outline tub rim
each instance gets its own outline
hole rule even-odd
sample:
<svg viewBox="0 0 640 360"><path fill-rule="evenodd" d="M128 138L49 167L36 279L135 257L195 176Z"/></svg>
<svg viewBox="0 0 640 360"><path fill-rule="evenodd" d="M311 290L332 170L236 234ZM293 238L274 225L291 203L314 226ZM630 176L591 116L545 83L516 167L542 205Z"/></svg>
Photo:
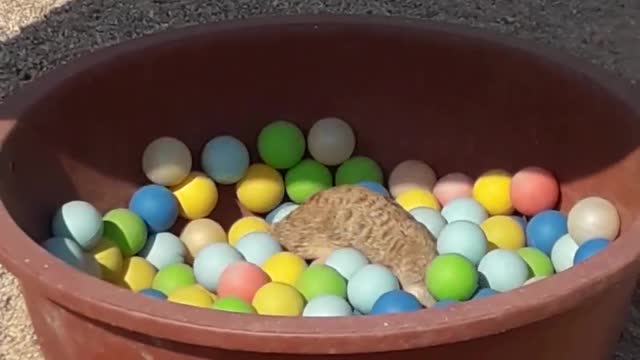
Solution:
<svg viewBox="0 0 640 360"><path fill-rule="evenodd" d="M0 227L3 231L0 243L0 260L20 281L61 307L90 319L131 331L182 343L233 350L298 354L341 354L403 350L459 342L495 334L541 320L563 312L631 276L637 276L640 253L640 242L634 241L635 235L640 234L640 220L635 220L616 242L597 257L568 271L554 275L552 280L540 282L506 293L452 306L448 308L423 310L416 313L340 318L292 318L236 314L192 308L144 297L81 273L49 254L18 227L11 217L4 203L0 200ZM490 46L528 53L532 60L543 61L567 71L572 71L606 90L609 96L627 107L640 121L640 104L634 104L631 86L603 69L575 57L531 42L476 28L402 17L321 14L317 15L275 15L209 23L156 33L107 47L73 60L21 88L0 105L0 145L4 143L14 127L15 119L57 87L84 70L119 57L141 52L146 48L205 34L241 31L256 27L277 28L285 26L360 26L364 28L381 25L379 30L420 31L456 37L464 41L480 41ZM2 114L12 114L14 118L2 118Z"/></svg>

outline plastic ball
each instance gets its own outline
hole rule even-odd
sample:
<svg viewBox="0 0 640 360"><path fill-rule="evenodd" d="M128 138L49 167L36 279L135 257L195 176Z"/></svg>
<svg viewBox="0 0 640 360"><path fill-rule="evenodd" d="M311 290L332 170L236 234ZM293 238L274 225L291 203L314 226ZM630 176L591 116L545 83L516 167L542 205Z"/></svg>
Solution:
<svg viewBox="0 0 640 360"><path fill-rule="evenodd" d="M259 155L264 163L275 169L287 169L296 165L303 158L306 148L306 143L304 135L300 129L294 124L287 121L279 120L271 123L264 127L260 132L258 136L257 146Z"/></svg>
<svg viewBox="0 0 640 360"><path fill-rule="evenodd" d="M459 197L461 198L454 199L448 202L442 209L441 214L449 223L460 220L470 221L479 225L488 218L488 213L480 203L474 199L469 197Z"/></svg>
<svg viewBox="0 0 640 360"><path fill-rule="evenodd" d="M500 215L496 215L490 217L480 225L485 234L490 247L512 250L516 250L525 246L525 232L519 223L510 216Z"/></svg>
<svg viewBox="0 0 640 360"><path fill-rule="evenodd" d="M150 288L146 288L139 291L138 293L149 297L162 300L166 300L167 296L163 293L161 291Z"/></svg>
<svg viewBox="0 0 640 360"><path fill-rule="evenodd" d="M529 270L527 264L517 252L511 250L501 249L495 249L486 254L480 262L478 266L478 270L481 275L480 282L483 287L489 287L499 292L504 292L512 290L522 286L529 277Z"/></svg>
<svg viewBox="0 0 640 360"><path fill-rule="evenodd" d="M103 234L103 225L102 216L98 210L88 202L79 200L73 200L64 204L57 210L52 219L52 232L53 236L67 238L73 240L84 250L88 251L93 249L100 240Z"/></svg>
<svg viewBox="0 0 640 360"><path fill-rule="evenodd" d="M414 219L424 225L436 239L438 237L441 231L447 224L446 219L442 216L440 212L434 209L426 207L416 207L408 212L413 216Z"/></svg>
<svg viewBox="0 0 640 360"><path fill-rule="evenodd" d="M470 221L460 220L447 224L442 230L437 240L437 250L438 254L446 254L455 253L463 256L469 260L476 266L487 252L487 239L482 229L477 224Z"/></svg>
<svg viewBox="0 0 640 360"><path fill-rule="evenodd" d="M389 175L388 184L391 195L396 198L401 194L409 190L419 189L431 193L436 182L436 175L433 169L426 163L420 160L406 160L396 165Z"/></svg>
<svg viewBox="0 0 640 360"><path fill-rule="evenodd" d="M219 279L217 290L217 294L222 297L231 296L236 296L248 302L251 302L256 291L265 284L271 281L268 275L259 267L254 264L244 261L229 264L222 273Z"/></svg>
<svg viewBox="0 0 640 360"><path fill-rule="evenodd" d="M252 164L249 168L245 176L236 185L236 195L240 203L248 210L257 213L266 213L272 210L282 201L285 192L284 185L284 181L280 173L267 165L261 164Z"/></svg>
<svg viewBox="0 0 640 360"><path fill-rule="evenodd" d="M473 179L464 173L456 172L445 175L435 183L432 191L440 203L444 206L452 200L462 197L472 197Z"/></svg>
<svg viewBox="0 0 640 360"><path fill-rule="evenodd" d="M332 166L338 165L347 160L352 154L355 148L356 140L355 135L350 125L341 119L333 117L328 117L319 120L312 126L307 135L307 141L309 152L314 159L325 165Z"/></svg>
<svg viewBox="0 0 640 360"><path fill-rule="evenodd" d="M160 291L169 296L176 289L196 284L196 278L193 269L188 265L179 263L166 266L159 270L153 280L151 286L152 288Z"/></svg>
<svg viewBox="0 0 640 360"><path fill-rule="evenodd" d="M191 220L207 217L216 207L218 200L218 191L215 182L205 174L198 171L194 171L187 176L182 182L172 188L173 193L177 200L179 205L179 212L180 216L186 219Z"/></svg>
<svg viewBox="0 0 640 360"><path fill-rule="evenodd" d="M353 316L353 310L350 304L342 297L330 294L328 295L322 295L315 297L310 301L307 304L303 310L302 316L307 317L332 317Z"/></svg>
<svg viewBox="0 0 640 360"><path fill-rule="evenodd" d="M529 277L548 276L552 275L554 272L554 268L551 259L545 253L540 250L536 248L530 247L525 247L516 251L526 263L528 267L529 271Z"/></svg>
<svg viewBox="0 0 640 360"><path fill-rule="evenodd" d="M528 224L528 223L527 219L523 216L513 215L510 217L517 221L525 232L525 236L526 234L526 228Z"/></svg>
<svg viewBox="0 0 640 360"><path fill-rule="evenodd" d="M540 281L545 279L549 276L536 276L529 279L522 285L523 287Z"/></svg>
<svg viewBox="0 0 640 360"><path fill-rule="evenodd" d="M579 246L588 240L595 238L603 238L612 241L617 237L620 229L620 217L617 210L612 203L603 198L594 196L585 198L577 202L570 210L568 214L568 231Z"/></svg>
<svg viewBox="0 0 640 360"><path fill-rule="evenodd" d="M335 269L344 279L350 280L353 275L362 268L369 264L369 261L363 253L354 248L339 248L330 253L330 255L325 259L324 264Z"/></svg>
<svg viewBox="0 0 640 360"><path fill-rule="evenodd" d="M498 292L490 288L481 288L473 295L472 300L479 299L491 296L497 294L498 294Z"/></svg>
<svg viewBox="0 0 640 360"><path fill-rule="evenodd" d="M161 232L166 231L173 226L179 214L178 203L177 199L171 191L163 186L154 184L150 185L146 185L138 189L133 195L129 202L129 209L141 217L152 232Z"/></svg>
<svg viewBox="0 0 640 360"><path fill-rule="evenodd" d="M238 297L230 296L225 297L221 297L213 304L211 308L215 310L230 312L239 313L251 314L255 314L256 312L255 308L252 306L250 302L246 302L242 299Z"/></svg>
<svg viewBox="0 0 640 360"><path fill-rule="evenodd" d="M354 156L342 163L335 172L335 186L356 184L365 181L369 181L383 184L383 173L381 168L375 161L368 157L362 156Z"/></svg>
<svg viewBox="0 0 640 360"><path fill-rule="evenodd" d="M88 274L100 278L101 274L100 266L93 256L84 252L82 248L74 240L67 238L58 236L54 236L42 243L43 248L47 250L51 254L70 266Z"/></svg>
<svg viewBox="0 0 640 360"><path fill-rule="evenodd" d="M145 245L147 238L147 227L142 218L130 210L122 208L118 208L108 212L103 216L104 228L103 235L113 241L120 249L124 257L129 257L138 253Z"/></svg>
<svg viewBox="0 0 640 360"><path fill-rule="evenodd" d="M501 170L491 170L481 175L475 182L473 186L472 193L473 198L479 202L487 211L491 215L508 215L512 214L514 210L510 198L511 176L508 172Z"/></svg>
<svg viewBox="0 0 640 360"><path fill-rule="evenodd" d="M296 165L288 170L285 175L285 182L286 192L289 198L294 202L299 204L304 202L316 193L330 188L333 183L333 177L329 169L318 161L310 159L304 159Z"/></svg>
<svg viewBox="0 0 640 360"><path fill-rule="evenodd" d="M312 265L305 269L299 277L295 284L296 289L303 295L306 301L309 301L318 296L325 295L334 295L346 298L347 294L347 281L336 270L329 266L322 264Z"/></svg>
<svg viewBox="0 0 640 360"><path fill-rule="evenodd" d="M388 267L378 264L368 264L353 274L347 284L347 297L353 308L363 314L368 314L371 310L375 302L381 295L390 291L401 289L398 280Z"/></svg>
<svg viewBox="0 0 640 360"><path fill-rule="evenodd" d="M242 254L246 261L253 263L259 266L262 266L266 260L275 254L283 250L280 244L267 232L252 232L239 239L235 246L236 249Z"/></svg>
<svg viewBox="0 0 640 360"><path fill-rule="evenodd" d="M271 211L265 218L266 222L272 225L277 223L285 218L299 206L299 205L292 202L286 202L281 204Z"/></svg>
<svg viewBox="0 0 640 360"><path fill-rule="evenodd" d="M227 243L227 235L221 225L217 222L208 218L194 219L186 224L181 231L179 237L187 249L187 253L186 257L189 262L192 262L202 248L210 244L219 242L223 243Z"/></svg>
<svg viewBox="0 0 640 360"><path fill-rule="evenodd" d="M168 295L167 300L170 302L185 305L203 308L209 308L213 303L213 298L209 292L201 286L197 284L176 288L170 293Z"/></svg>
<svg viewBox="0 0 640 360"><path fill-rule="evenodd" d="M235 262L244 261L242 254L233 247L228 244L219 242L210 244L201 249L195 258L193 264L193 271L197 282L205 287L208 291L216 291L219 284L220 277L226 267Z"/></svg>
<svg viewBox="0 0 640 360"><path fill-rule="evenodd" d="M153 183L166 186L172 186L180 183L187 177L191 170L192 166L192 157L189 149L184 143L177 139L172 137L161 137L154 140L146 146L142 158L142 168L147 178Z"/></svg>
<svg viewBox="0 0 640 360"><path fill-rule="evenodd" d="M552 173L545 169L534 166L529 166L515 173L511 182L510 196L514 208L523 215L532 216L542 211L552 209L559 200L560 190L558 182Z"/></svg>
<svg viewBox="0 0 640 360"><path fill-rule="evenodd" d="M556 273L566 270L572 267L574 263L574 256L577 251L579 246L572 237L568 233L556 241L552 249L551 254L551 260L554 267Z"/></svg>
<svg viewBox="0 0 640 360"><path fill-rule="evenodd" d="M401 193L396 197L396 201L401 207L410 212L412 210L418 207L425 207L434 209L440 211L441 207L434 195L430 192L426 190L420 189L411 189Z"/></svg>
<svg viewBox="0 0 640 360"><path fill-rule="evenodd" d="M255 216L247 216L239 219L234 222L229 229L228 236L229 244L236 246L239 239L248 234L254 232L267 232L270 230L270 226L263 218Z"/></svg>
<svg viewBox="0 0 640 360"><path fill-rule="evenodd" d="M437 301L437 302L433 304L432 308L440 308L440 309L449 307L450 306L460 303L460 301L454 300L440 300L442 301Z"/></svg>
<svg viewBox="0 0 640 360"><path fill-rule="evenodd" d="M423 307L414 295L401 290L394 290L381 295L375 302L369 315L401 313L417 311L423 308Z"/></svg>
<svg viewBox="0 0 640 360"><path fill-rule="evenodd" d="M262 315L281 316L298 316L302 314L305 302L303 296L292 286L286 284L274 282L270 282L261 287L255 294L252 303L258 314Z"/></svg>
<svg viewBox="0 0 640 360"><path fill-rule="evenodd" d="M526 227L526 240L528 245L539 249L549 256L554 245L557 240L568 232L567 223L567 217L559 211L555 210L547 210L533 216L528 223Z"/></svg>
<svg viewBox="0 0 640 360"><path fill-rule="evenodd" d="M184 263L187 252L186 248L180 239L170 232L161 232L150 235L145 245L138 255L144 258L158 269L161 269L168 265L176 263Z"/></svg>
<svg viewBox="0 0 640 360"><path fill-rule="evenodd" d="M136 292L138 292L143 289L152 288L153 283L157 273L157 269L150 263L141 257L133 256L124 259L119 281L118 280L118 285Z"/></svg>
<svg viewBox="0 0 640 360"><path fill-rule="evenodd" d="M121 250L117 245L107 238L103 238L98 243L91 253L100 267L101 278L112 283L116 283L120 277L124 261Z"/></svg>
<svg viewBox="0 0 640 360"><path fill-rule="evenodd" d="M594 256L607 247L610 243L610 241L604 238L595 238L582 243L578 248L574 256L574 265L581 263Z"/></svg>
<svg viewBox="0 0 640 360"><path fill-rule="evenodd" d="M204 172L216 182L220 184L232 184L237 182L245 175L250 163L250 156L247 148L240 140L233 136L227 135L222 135L215 137L207 142L202 150L201 159L201 165Z"/></svg>
<svg viewBox="0 0 640 360"><path fill-rule="evenodd" d="M440 255L434 258L425 271L425 283L428 291L437 301L446 300L451 300L464 301L470 299L475 292L478 286L478 273L473 263L465 257L458 254L453 253Z"/></svg>
<svg viewBox="0 0 640 360"><path fill-rule="evenodd" d="M283 283L294 286L301 275L307 267L307 264L305 260L296 254L289 252L278 252L270 257L263 263L262 268L269 276L272 281Z"/></svg>
<svg viewBox="0 0 640 360"><path fill-rule="evenodd" d="M385 197L390 197L390 194L385 187L381 184L376 182L370 181L362 181L355 184L362 187L363 187L369 190Z"/></svg>

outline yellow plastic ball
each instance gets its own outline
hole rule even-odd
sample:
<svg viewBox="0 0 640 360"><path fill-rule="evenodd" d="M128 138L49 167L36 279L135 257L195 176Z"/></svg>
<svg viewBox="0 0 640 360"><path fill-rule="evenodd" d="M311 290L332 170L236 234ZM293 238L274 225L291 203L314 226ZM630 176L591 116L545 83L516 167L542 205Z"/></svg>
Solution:
<svg viewBox="0 0 640 360"><path fill-rule="evenodd" d="M525 234L520 224L514 219L509 216L503 215L495 215L497 216L492 216L482 222L480 226L484 232L490 247L512 250L517 250L525 246Z"/></svg>
<svg viewBox="0 0 640 360"><path fill-rule="evenodd" d="M169 294L167 300L171 302L186 305L197 307L206 308L210 307L214 303L214 298L211 293L201 286L197 284L178 288Z"/></svg>
<svg viewBox="0 0 640 360"><path fill-rule="evenodd" d="M269 282L258 289L254 296L252 303L258 314L262 315L283 316L301 316L305 304L303 296L291 285L275 282Z"/></svg>
<svg viewBox="0 0 640 360"><path fill-rule="evenodd" d="M472 194L473 198L481 204L487 211L491 215L508 215L512 214L514 210L511 202L510 193L512 175L504 170L492 170L485 173L478 178L473 185Z"/></svg>
<svg viewBox="0 0 640 360"><path fill-rule="evenodd" d="M263 231L267 232L270 228L270 226L263 218L255 216L248 216L239 219L233 223L228 232L228 236L229 244L235 246L239 239L245 235L249 233Z"/></svg>
<svg viewBox="0 0 640 360"><path fill-rule="evenodd" d="M184 218L192 220L206 217L211 213L217 204L218 200L218 191L215 182L204 173L197 171L193 171L179 184L173 187L172 190L179 204L180 215Z"/></svg>
<svg viewBox="0 0 640 360"><path fill-rule="evenodd" d="M286 284L294 286L300 275L307 267L307 264L303 258L291 252L280 252L273 255L264 262L262 266L263 270L268 274L272 281Z"/></svg>
<svg viewBox="0 0 640 360"><path fill-rule="evenodd" d="M109 239L105 237L103 237L92 251L92 254L99 265L101 270L102 279L112 283L117 283L119 278L121 277L121 273L124 261L122 253L119 247Z"/></svg>
<svg viewBox="0 0 640 360"><path fill-rule="evenodd" d="M152 287L152 283L157 271L153 265L145 259L137 256L135 256L124 259L121 275L122 275L119 281L119 285L135 292Z"/></svg>
<svg viewBox="0 0 640 360"><path fill-rule="evenodd" d="M436 197L430 192L426 190L422 189L415 188L413 189L405 190L396 197L396 202L407 211L411 210L418 207L424 207L431 208L437 210L441 210L441 206Z"/></svg>
<svg viewBox="0 0 640 360"><path fill-rule="evenodd" d="M284 182L280 173L276 170L264 164L254 164L250 166L245 175L236 185L236 196L241 204L250 211L257 213L265 213L275 208L282 200L284 196Z"/></svg>

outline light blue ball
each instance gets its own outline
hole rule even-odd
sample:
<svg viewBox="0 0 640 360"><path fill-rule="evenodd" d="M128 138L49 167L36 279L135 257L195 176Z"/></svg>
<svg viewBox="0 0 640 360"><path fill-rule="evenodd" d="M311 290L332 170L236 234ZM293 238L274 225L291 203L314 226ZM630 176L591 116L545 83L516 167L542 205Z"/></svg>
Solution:
<svg viewBox="0 0 640 360"><path fill-rule="evenodd" d="M52 219L52 236L63 237L74 240L83 250L88 251L93 250L103 235L103 223L102 214L92 205L86 201L74 200L64 204L57 210Z"/></svg>
<svg viewBox="0 0 640 360"><path fill-rule="evenodd" d="M553 246L550 257L555 271L557 273L566 270L570 268L574 265L574 257L579 247L579 246L575 241L569 234L566 234L557 240Z"/></svg>
<svg viewBox="0 0 640 360"><path fill-rule="evenodd" d="M451 200L443 207L441 212L443 217L450 223L455 221L466 220L479 225L488 218L488 214L486 210L479 202L472 198L466 197L462 197Z"/></svg>
<svg viewBox="0 0 640 360"><path fill-rule="evenodd" d="M325 260L324 264L336 270L343 277L348 280L360 269L369 264L369 261L363 253L354 248L341 248L333 251Z"/></svg>
<svg viewBox="0 0 640 360"><path fill-rule="evenodd" d="M267 232L252 232L241 237L234 247L242 254L246 261L261 267L265 261L275 254L283 250L280 244Z"/></svg>
<svg viewBox="0 0 640 360"><path fill-rule="evenodd" d="M101 277L101 273L100 266L92 255L85 253L75 240L58 236L53 236L41 244L48 252L62 261L78 270L99 278Z"/></svg>
<svg viewBox="0 0 640 360"><path fill-rule="evenodd" d="M232 184L237 182L245 175L250 163L249 153L246 147L241 141L234 137L229 135L223 135L212 138L205 146L202 151L201 160L202 169L216 182L222 184Z"/></svg>
<svg viewBox="0 0 640 360"><path fill-rule="evenodd" d="M608 239L602 238L595 238L582 243L579 247L574 256L574 266L585 261L594 256L609 246L610 242Z"/></svg>
<svg viewBox="0 0 640 360"><path fill-rule="evenodd" d="M442 230L437 240L437 250L438 254L444 254L455 253L464 256L476 266L487 252L487 240L484 231L475 223L465 220L459 220L447 224Z"/></svg>
<svg viewBox="0 0 640 360"><path fill-rule="evenodd" d="M358 182L356 185L364 187L371 191L375 192L385 197L390 197L390 194L386 188L382 185L376 182L370 181L361 181L363 182Z"/></svg>
<svg viewBox="0 0 640 360"><path fill-rule="evenodd" d="M356 272L349 280L347 286L347 296L349 301L355 309L364 314L368 314L379 297L386 293L400 288L399 281L395 276L387 267L377 264L368 264Z"/></svg>
<svg viewBox="0 0 640 360"><path fill-rule="evenodd" d="M141 290L138 293L149 297L162 300L166 300L167 299L167 295L166 295L162 292L158 290L150 288L145 289Z"/></svg>
<svg viewBox="0 0 640 360"><path fill-rule="evenodd" d="M144 258L159 270L168 265L176 263L184 263L185 257L187 253L186 247L178 237L169 232L161 232L149 236L145 245L138 255Z"/></svg>
<svg viewBox="0 0 640 360"><path fill-rule="evenodd" d="M299 205L292 202L284 202L271 211L265 218L265 221L270 224L274 224L282 220L289 215L292 211L296 209Z"/></svg>
<svg viewBox="0 0 640 360"><path fill-rule="evenodd" d="M341 297L334 295L322 295L313 298L308 302L303 311L303 317L328 317L351 316L353 315L353 309L347 301Z"/></svg>
<svg viewBox="0 0 640 360"><path fill-rule="evenodd" d="M499 292L504 292L516 289L522 286L529 276L529 272L527 264L520 256L517 252L511 250L501 249L496 249L489 252L483 257L478 266L478 270L480 274L480 282L483 287L488 287Z"/></svg>
<svg viewBox="0 0 640 360"><path fill-rule="evenodd" d="M227 266L233 263L244 260L243 255L233 247L227 243L212 243L201 249L196 256L193 263L193 270L197 282L206 288L211 291L216 291L220 276Z"/></svg>
<svg viewBox="0 0 640 360"><path fill-rule="evenodd" d="M129 203L129 209L142 218L152 232L161 232L166 231L174 225L179 213L179 207L178 202L173 193L166 187L154 184L150 184L139 188L132 196Z"/></svg>
<svg viewBox="0 0 640 360"><path fill-rule="evenodd" d="M408 212L414 217L414 219L424 225L435 238L439 237L441 230L447 225L447 221L440 212L434 209L425 207L416 207Z"/></svg>

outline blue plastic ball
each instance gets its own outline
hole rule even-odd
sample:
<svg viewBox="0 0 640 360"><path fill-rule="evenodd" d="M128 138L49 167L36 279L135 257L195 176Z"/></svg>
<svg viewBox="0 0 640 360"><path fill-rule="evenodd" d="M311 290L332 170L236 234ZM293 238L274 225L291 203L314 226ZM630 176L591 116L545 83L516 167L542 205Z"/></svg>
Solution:
<svg viewBox="0 0 640 360"><path fill-rule="evenodd" d="M434 209L426 207L416 207L408 212L413 216L414 219L424 225L435 238L439 237L441 231L447 224L447 220L442 216L440 212Z"/></svg>
<svg viewBox="0 0 640 360"><path fill-rule="evenodd" d="M457 198L450 201L443 207L441 212L443 217L450 223L457 221L464 220L472 222L479 225L488 218L488 214L485 208L475 199L467 197L460 198Z"/></svg>
<svg viewBox="0 0 640 360"><path fill-rule="evenodd" d="M511 217L519 223L524 231L526 232L526 228L528 223L525 217L524 216L512 215Z"/></svg>
<svg viewBox="0 0 640 360"><path fill-rule="evenodd" d="M473 222L466 220L459 220L447 224L442 230L437 240L437 250L438 254L444 254L455 253L464 256L476 266L487 252L488 247L487 239L484 232L480 226Z"/></svg>
<svg viewBox="0 0 640 360"><path fill-rule="evenodd" d="M369 264L356 271L349 280L347 286L347 296L349 301L355 309L364 314L368 314L376 301L381 295L390 291L400 289L400 285L398 280L391 270L384 266L379 264Z"/></svg>
<svg viewBox="0 0 640 360"><path fill-rule="evenodd" d="M284 202L271 211L265 218L265 221L270 224L274 224L280 221L289 215L292 211L296 209L299 205L292 202Z"/></svg>
<svg viewBox="0 0 640 360"><path fill-rule="evenodd" d="M528 246L536 248L551 256L551 251L555 242L568 232L567 223L567 216L561 212L556 210L547 210L535 215L528 223L526 227L526 237Z"/></svg>
<svg viewBox="0 0 640 360"><path fill-rule="evenodd" d="M266 260L276 253L284 251L278 241L273 238L268 232L258 231L260 232L255 232L249 233L241 237L235 245L235 248L242 254L246 261L254 264L258 266L262 266Z"/></svg>
<svg viewBox="0 0 640 360"><path fill-rule="evenodd" d="M328 317L351 316L353 315L353 310L351 306L344 298L334 295L321 295L311 299L304 308L302 316L307 317Z"/></svg>
<svg viewBox="0 0 640 360"><path fill-rule="evenodd" d="M574 256L574 265L581 263L592 257L598 253L603 250L610 244L609 240L602 238L595 238L585 242L579 246Z"/></svg>
<svg viewBox="0 0 640 360"><path fill-rule="evenodd" d="M62 205L56 212L52 220L52 232L54 236L67 238L73 240L85 251L89 251L95 248L103 234L103 223L102 214L92 205L85 201L77 200L73 200Z"/></svg>
<svg viewBox="0 0 640 360"><path fill-rule="evenodd" d="M498 292L490 288L480 288L472 298L472 300L474 299L478 299L483 298L497 294L498 294Z"/></svg>
<svg viewBox="0 0 640 360"><path fill-rule="evenodd" d="M133 195L129 203L129 209L143 219L149 228L151 232L160 232L167 231L175 222L178 216L179 209L177 200L171 191L165 187L154 184L150 184L139 188Z"/></svg>
<svg viewBox="0 0 640 360"><path fill-rule="evenodd" d="M365 255L355 248L340 248L333 251L325 260L324 264L338 271L344 278L348 280L359 270L368 264L369 262Z"/></svg>
<svg viewBox="0 0 640 360"><path fill-rule="evenodd" d="M155 289L148 288L140 291L138 293L146 296L162 300L167 299L166 295L160 291Z"/></svg>
<svg viewBox="0 0 640 360"><path fill-rule="evenodd" d="M383 314L400 313L416 311L422 309L422 306L415 296L402 290L394 290L384 294L377 299L372 308L370 315L379 314Z"/></svg>
<svg viewBox="0 0 640 360"><path fill-rule="evenodd" d="M233 184L240 180L246 173L250 163L249 153L246 147L241 141L234 137L229 135L223 135L212 138L205 146L202 151L201 160L202 169L216 182L222 184Z"/></svg>
<svg viewBox="0 0 640 360"><path fill-rule="evenodd" d="M529 269L527 264L519 254L515 251L504 249L494 249L486 254L482 259L478 265L478 270L480 273L480 285L484 287L489 287L497 291L502 292L513 290L522 286L529 277Z"/></svg>
<svg viewBox="0 0 640 360"><path fill-rule="evenodd" d="M459 301L455 300L442 300L433 304L432 308L443 308L459 303Z"/></svg>
<svg viewBox="0 0 640 360"><path fill-rule="evenodd" d="M176 263L184 263L187 254L187 250L183 242L175 235L169 232L160 232L149 236L143 248L138 254L140 256L144 258L152 264L155 268L159 270L168 265Z"/></svg>
<svg viewBox="0 0 640 360"><path fill-rule="evenodd" d="M216 291L220 276L227 266L235 262L244 260L243 255L233 247L227 243L219 242L208 244L198 252L193 262L193 271L197 282L210 291Z"/></svg>
<svg viewBox="0 0 640 360"><path fill-rule="evenodd" d="M356 185L364 187L371 191L375 192L381 195L386 197L390 197L390 194L386 188L382 185L378 183L370 181L363 181L356 184Z"/></svg>

